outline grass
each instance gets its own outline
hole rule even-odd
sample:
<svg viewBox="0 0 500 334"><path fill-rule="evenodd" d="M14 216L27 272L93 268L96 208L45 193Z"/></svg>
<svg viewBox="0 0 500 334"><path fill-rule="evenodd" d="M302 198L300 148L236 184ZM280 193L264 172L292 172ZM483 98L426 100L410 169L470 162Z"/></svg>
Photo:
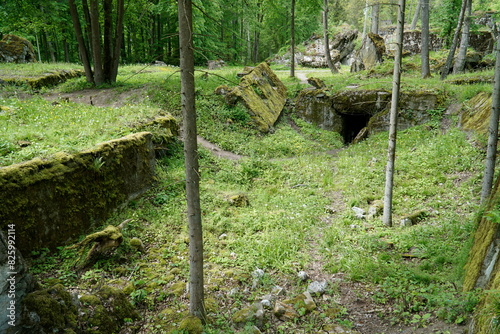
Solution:
<svg viewBox="0 0 500 334"><path fill-rule="evenodd" d="M288 296L303 292L307 285L296 278L296 273L319 261L326 274L343 273L350 281L361 282L373 291L373 301L382 305L389 305L394 312L382 315L394 322L420 327L437 318L452 323L463 323L477 301L477 295L460 293L461 273L473 229L473 217L477 208L483 153L480 145L458 129L440 130L439 120L400 132L398 136L394 198L394 228L386 228L379 217L372 220L358 220L350 208L356 206L367 209L370 202L383 197L387 133L376 134L361 143L344 148L339 135L319 129L297 118L289 110L280 119L272 133L260 134L249 123L249 115L240 107L227 107L213 92L216 86L235 80L237 68L228 68L205 77L202 71L197 73L197 106L199 134L223 148L245 156L241 161L234 161L216 158L208 150L200 149L201 199L205 249L206 301L209 319L206 333L236 333L231 318L234 311L252 303L278 285L286 286ZM185 212L185 181L182 148L178 147L172 156L158 161L158 182L154 189L117 212L106 224L117 224L130 217L133 221L123 230L125 241L113 255L100 261L80 277L74 275L71 266L76 255L64 250L51 254L43 250L33 256L33 270L44 286L60 281L67 285L90 290L98 281L126 288L130 293L130 298L143 315L142 330L152 333L172 332L188 308L186 295L174 292L175 283L183 286L188 276L188 236ZM148 96L140 106L127 106L118 109L102 108L65 103L54 106L38 97L28 100L2 98L2 137L7 148L19 140L53 144L53 149L77 150L103 138L88 139L85 134L108 129L108 136L122 135L129 124L162 111L170 111L179 118L178 75L175 68L128 66L121 69L120 83L111 88L122 91L141 89ZM320 326L338 324L352 327L347 309L335 302L340 292L332 285L316 312L291 323L265 323L263 330L278 332L313 332ZM363 83L367 87L382 87L389 78L377 78L367 84L367 73L333 76L322 71L309 74L323 78L331 87L344 87L349 83ZM447 93L452 101L462 101L474 92L487 89L480 85L451 89L448 84L432 79L428 85ZM405 228L398 225L401 216L423 209L429 214L417 225ZM55 90L60 93L87 87L83 79L74 79ZM246 194L251 205L239 207L230 204L229 197L237 194ZM147 247L146 253L137 252L128 242L133 237L138 237ZM407 87L420 90L422 83L414 73ZM281 74L291 91L300 88L300 83ZM252 272L257 268L264 270L265 276L259 280L252 278ZM48 154L51 149L42 145L42 150L25 155ZM300 127L299 131L291 128L290 118ZM335 157L325 152L342 148ZM29 127L31 131L16 132Z"/></svg>

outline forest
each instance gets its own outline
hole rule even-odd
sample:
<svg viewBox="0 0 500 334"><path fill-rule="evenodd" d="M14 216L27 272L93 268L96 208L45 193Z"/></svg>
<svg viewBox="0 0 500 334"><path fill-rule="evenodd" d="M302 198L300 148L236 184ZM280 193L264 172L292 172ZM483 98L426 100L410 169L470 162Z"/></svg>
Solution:
<svg viewBox="0 0 500 334"><path fill-rule="evenodd" d="M500 96L500 2L485 0L43 0L0 0L0 309L0 333L205 333L490 334L500 332L500 180L496 166Z"/></svg>

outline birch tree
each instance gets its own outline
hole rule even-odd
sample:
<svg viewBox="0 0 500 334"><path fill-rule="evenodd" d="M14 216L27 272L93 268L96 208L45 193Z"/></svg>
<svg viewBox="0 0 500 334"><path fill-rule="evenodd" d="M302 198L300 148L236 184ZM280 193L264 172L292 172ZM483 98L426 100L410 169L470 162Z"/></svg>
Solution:
<svg viewBox="0 0 500 334"><path fill-rule="evenodd" d="M291 68L290 77L295 77L295 0L291 0Z"/></svg>
<svg viewBox="0 0 500 334"><path fill-rule="evenodd" d="M400 89L401 65L403 42L404 20L406 0L399 0L398 9L398 17L396 43L396 49L394 63L392 94L390 116L389 141L388 146L388 156L386 170L386 176L384 202L383 223L390 228L392 225L392 207L393 185L396 145L397 131L397 118Z"/></svg>
<svg viewBox="0 0 500 334"><path fill-rule="evenodd" d="M493 182L496 160L496 156L498 140L498 128L500 109L500 35L499 33L495 49L496 57L492 103L492 109L490 118L486 160L485 166L485 170L482 183L481 202L483 205L487 201L490 195Z"/></svg>
<svg viewBox="0 0 500 334"><path fill-rule="evenodd" d="M203 277L203 242L199 186L199 167L197 149L197 135L195 101L194 62L194 53L192 36L192 0L178 0L178 6L181 80L181 105L183 117L184 137L184 147L186 179L187 210L190 240L189 245L190 256L189 289L190 300L189 313L205 321Z"/></svg>

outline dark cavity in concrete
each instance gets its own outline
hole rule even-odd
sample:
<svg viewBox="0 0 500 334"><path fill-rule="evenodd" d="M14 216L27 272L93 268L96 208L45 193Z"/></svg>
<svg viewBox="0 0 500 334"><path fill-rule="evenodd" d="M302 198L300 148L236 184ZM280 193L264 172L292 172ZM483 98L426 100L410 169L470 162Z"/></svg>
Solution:
<svg viewBox="0 0 500 334"><path fill-rule="evenodd" d="M347 144L351 143L355 138L361 129L367 126L369 120L371 116L370 114L349 114L341 113L342 121L342 129L343 129L341 134L344 140L344 143Z"/></svg>

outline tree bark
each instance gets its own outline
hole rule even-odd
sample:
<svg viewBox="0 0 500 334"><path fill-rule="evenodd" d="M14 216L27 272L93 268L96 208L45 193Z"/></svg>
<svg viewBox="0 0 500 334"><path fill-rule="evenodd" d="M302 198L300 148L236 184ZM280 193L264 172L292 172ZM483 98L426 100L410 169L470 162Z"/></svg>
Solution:
<svg viewBox="0 0 500 334"><path fill-rule="evenodd" d="M464 18L464 15L466 7L468 0L463 0L459 17L456 30L455 31L451 47L444 67L442 71L440 79L442 80L446 79L452 64L456 49L458 41L459 36L461 31Z"/></svg>
<svg viewBox="0 0 500 334"><path fill-rule="evenodd" d="M115 28L114 45L114 49L112 50L111 67L110 72L111 82L116 82L118 70L120 56L120 52L122 47L123 35L123 22L125 14L124 0L117 0L117 12Z"/></svg>
<svg viewBox="0 0 500 334"><path fill-rule="evenodd" d="M422 5L425 0L419 0L417 4L413 18L410 29L413 30L415 30L417 25L419 16L422 9ZM423 21L423 18L422 19Z"/></svg>
<svg viewBox="0 0 500 334"><path fill-rule="evenodd" d="M290 77L295 77L295 0L291 0L291 64Z"/></svg>
<svg viewBox="0 0 500 334"><path fill-rule="evenodd" d="M422 78L427 78L431 77L429 54L430 41L429 34L429 0L422 0L418 3L421 5L422 13L422 18L421 41L421 72Z"/></svg>
<svg viewBox="0 0 500 334"><path fill-rule="evenodd" d="M91 31L91 37L92 35L91 43L93 52L94 72L94 81L96 85L104 84L104 79L102 59L101 41L101 37L99 17L99 11L98 4L97 0L90 0L90 9Z"/></svg>
<svg viewBox="0 0 500 334"><path fill-rule="evenodd" d="M371 26L371 32L375 34L379 34L379 19L380 9L380 5L377 1L372 7Z"/></svg>
<svg viewBox="0 0 500 334"><path fill-rule="evenodd" d="M180 56L181 82L181 103L183 116L184 132L184 146L186 177L187 210L188 216L190 240L189 246L190 252L190 277L189 282L190 304L189 313L205 321L204 295L203 282L203 241L200 202L199 189L199 170L197 150L197 136L195 102L194 61L194 54L192 36L192 5L191 0L178 0Z"/></svg>
<svg viewBox="0 0 500 334"><path fill-rule="evenodd" d="M103 70L104 82L112 82L111 75L112 64L113 42L113 31L112 8L112 0L104 0L103 3L104 29L103 57Z"/></svg>
<svg viewBox="0 0 500 334"><path fill-rule="evenodd" d="M324 45L326 61L329 69L330 69L331 73L338 73L337 69L332 62L331 57L329 44L328 23L328 0L324 0L323 22L324 38Z"/></svg>
<svg viewBox="0 0 500 334"><path fill-rule="evenodd" d="M88 51L85 43L81 26L75 2L74 0L69 0L68 2L71 16L76 35L79 51L80 56L83 64L86 78L87 82L92 83L93 85L94 81L93 72L90 63Z"/></svg>
<svg viewBox="0 0 500 334"><path fill-rule="evenodd" d="M453 69L453 74L463 73L465 68L465 64L467 52L467 49L469 45L470 31L470 26L472 7L472 0L467 0L466 8L465 11L461 37L459 50Z"/></svg>
<svg viewBox="0 0 500 334"><path fill-rule="evenodd" d="M494 82L492 102L492 109L490 118L488 142L484 176L483 177L481 197L481 203L484 204L489 199L493 182L495 169L498 138L498 131L500 108L500 33L498 37L495 50L496 56L496 61L494 78Z"/></svg>
<svg viewBox="0 0 500 334"><path fill-rule="evenodd" d="M405 12L405 0L399 0L398 13L398 20L396 42L396 50L394 64L392 94L390 116L389 141L388 146L388 157L386 169L386 176L385 189L384 204L383 221L386 226L391 227L392 225L392 208L393 186L394 171L397 131L398 109L400 88L401 68L401 64L403 44L404 18Z"/></svg>

